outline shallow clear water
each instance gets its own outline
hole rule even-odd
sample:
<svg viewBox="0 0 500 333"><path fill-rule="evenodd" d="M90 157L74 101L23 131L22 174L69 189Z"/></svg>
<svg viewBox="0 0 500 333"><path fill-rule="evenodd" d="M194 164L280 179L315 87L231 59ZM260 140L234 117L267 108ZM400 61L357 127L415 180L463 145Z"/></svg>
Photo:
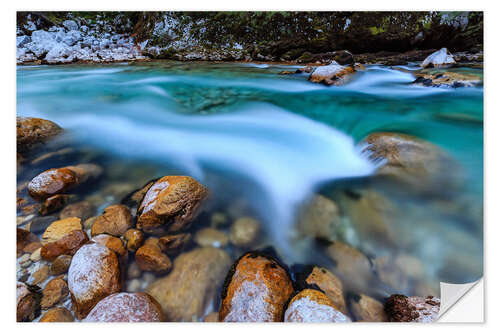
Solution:
<svg viewBox="0 0 500 333"><path fill-rule="evenodd" d="M259 246L272 245L287 263L326 263L322 253L312 250L311 242L296 239L296 210L318 191L334 199L345 212L346 232L338 237L362 250L372 258L403 253L416 257L425 267L421 279L437 291L439 281L468 282L482 276L483 106L483 88L444 89L412 86L413 75L382 66L369 66L343 87L328 87L307 82L307 75L277 75L281 70L292 70L298 66L265 64L152 62L137 64L17 67L17 115L48 118L69 131L67 140L86 153L75 158L75 164L83 159L97 162L106 168L105 180L85 194L84 198L99 196L99 209L122 198L107 188L126 183L132 190L157 177L171 173L192 175L211 189L212 198L207 212L228 211L230 216L253 215L262 222L264 230ZM441 147L459 162L464 171L460 191L443 199L439 193L415 194L392 185L369 180L376 167L363 156L356 144L367 135L377 131L394 131L415 135ZM386 221L388 229L409 240L395 246L373 236L362 235L350 222L349 205L338 194L374 189L388 196L404 214L396 214L398 221ZM59 165L43 165L22 170L17 181L28 180L43 169ZM409 293L416 292L416 287L400 286L383 287L382 295L395 291ZM377 295L366 285L355 289ZM202 215L198 226L203 225L208 218ZM240 252L232 248L234 257Z"/></svg>

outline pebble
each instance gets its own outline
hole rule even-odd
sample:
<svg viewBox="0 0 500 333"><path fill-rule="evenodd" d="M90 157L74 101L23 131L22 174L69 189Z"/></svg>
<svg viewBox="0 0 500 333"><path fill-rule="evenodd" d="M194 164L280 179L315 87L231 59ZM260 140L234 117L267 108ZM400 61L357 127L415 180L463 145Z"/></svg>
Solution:
<svg viewBox="0 0 500 333"><path fill-rule="evenodd" d="M256 220L252 218L248 217L241 217L236 220L231 226L229 235L229 239L233 245L243 248L247 248L254 244L256 240L260 230L260 223Z"/></svg>
<svg viewBox="0 0 500 333"><path fill-rule="evenodd" d="M203 246L224 247L228 244L228 238L224 232L217 230L213 228L203 228L196 233L194 237L195 242L199 245L203 247Z"/></svg>

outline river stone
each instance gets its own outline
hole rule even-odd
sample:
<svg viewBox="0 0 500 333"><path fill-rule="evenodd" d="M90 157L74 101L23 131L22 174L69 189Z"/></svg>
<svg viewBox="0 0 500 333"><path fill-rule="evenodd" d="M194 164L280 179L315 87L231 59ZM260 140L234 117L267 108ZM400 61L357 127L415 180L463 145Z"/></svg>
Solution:
<svg viewBox="0 0 500 333"><path fill-rule="evenodd" d="M195 242L199 245L203 247L203 246L224 247L228 244L228 239L227 235L223 232L212 228L203 228L196 233L194 237Z"/></svg>
<svg viewBox="0 0 500 333"><path fill-rule="evenodd" d="M18 257L23 254L23 250L28 244L39 241L38 237L34 234L33 233L26 230L25 229L17 228L16 235L16 239L17 257Z"/></svg>
<svg viewBox="0 0 500 333"><path fill-rule="evenodd" d="M367 322L384 322L388 321L387 316L384 310L384 305L380 302L366 295L362 294L358 295L356 294L351 297L349 301L351 311L356 321Z"/></svg>
<svg viewBox="0 0 500 333"><path fill-rule="evenodd" d="M81 164L79 165L49 169L41 173L32 179L28 185L28 192L34 199L42 200L56 194L62 193L67 191L78 185L85 183L90 179L96 179L102 172L102 168L96 165L90 164Z"/></svg>
<svg viewBox="0 0 500 333"><path fill-rule="evenodd" d="M460 183L462 178L461 170L457 162L439 147L413 136L399 133L381 132L377 132L371 134L361 141L361 145L363 152L368 154L370 159L376 162L386 162L377 169L377 175L388 176L403 182L407 183L416 189L435 189L440 190L452 188L456 188Z"/></svg>
<svg viewBox="0 0 500 333"><path fill-rule="evenodd" d="M45 310L51 307L56 304L69 294L69 292L67 284L65 280L61 278L55 278L50 280L42 291L41 308Z"/></svg>
<svg viewBox="0 0 500 333"><path fill-rule="evenodd" d="M223 250L211 247L204 247L195 249L191 251L181 254L175 259L172 272L164 278L155 281L147 288L147 292L159 302L168 321L196 321L203 316L207 308L211 306L214 301L215 296L223 282L224 276L230 267L230 259L227 253Z"/></svg>
<svg viewBox="0 0 500 333"><path fill-rule="evenodd" d="M440 298L429 296L425 298L416 296L411 297L403 296L405 295L394 294L387 300L384 306L384 309L390 322L423 322L427 323L434 322L438 317L440 306Z"/></svg>
<svg viewBox="0 0 500 333"><path fill-rule="evenodd" d="M159 322L164 321L164 316L162 312L161 307L155 299L146 293L128 293L122 292L108 296L100 301L91 311L85 319L84 322Z"/></svg>
<svg viewBox="0 0 500 333"><path fill-rule="evenodd" d="M293 293L293 287L291 279L286 269L281 266L278 261L270 256L256 252L250 252L245 254L237 261L233 265L226 278L221 297L222 301L219 313L219 321L224 322L273 322L282 321L283 317L284 305Z"/></svg>
<svg viewBox="0 0 500 333"><path fill-rule="evenodd" d="M50 139L62 133L63 129L53 122L51 121L39 118L23 117L16 117L17 145L17 152L24 152L32 148L36 145L46 142Z"/></svg>
<svg viewBox="0 0 500 333"><path fill-rule="evenodd" d="M315 195L310 202L301 213L298 224L298 228L301 234L317 238L329 240L336 240L336 233L340 226L342 221L341 220L339 208L335 202L328 198L322 195Z"/></svg>
<svg viewBox="0 0 500 333"><path fill-rule="evenodd" d="M196 217L199 211L199 207L208 194L207 189L193 178L186 176L165 176L154 183L146 193L139 207L138 212L137 227L146 232L153 232L160 227L166 226L170 232L176 232L187 228Z"/></svg>
<svg viewBox="0 0 500 333"><path fill-rule="evenodd" d="M120 257L127 255L128 252L125 248L121 239L116 237L105 234L101 234L94 236L91 240L96 243L98 243L105 246L116 253L117 256Z"/></svg>
<svg viewBox="0 0 500 333"><path fill-rule="evenodd" d="M72 256L70 255L59 255L52 263L49 270L51 275L58 275L66 273L68 270L72 260Z"/></svg>
<svg viewBox="0 0 500 333"><path fill-rule="evenodd" d="M70 217L77 217L84 221L94 215L95 211L95 207L90 203L85 201L80 201L82 202L78 202L71 204L67 205L60 213L60 219L64 219Z"/></svg>
<svg viewBox="0 0 500 333"><path fill-rule="evenodd" d="M182 234L166 235L160 238L159 241L162 247L163 251L170 255L176 254L182 251L190 243L192 238L190 233L180 233Z"/></svg>
<svg viewBox="0 0 500 333"><path fill-rule="evenodd" d="M44 260L51 261L55 260L58 256L63 255L71 255L75 254L77 250L89 240L87 234L82 230L74 230L60 239L54 242L47 243L42 246L41 252L41 256Z"/></svg>
<svg viewBox="0 0 500 333"><path fill-rule="evenodd" d="M16 291L16 318L17 322L22 322L31 321L37 317L40 310L40 293L35 290L35 288L21 282L17 282Z"/></svg>
<svg viewBox="0 0 500 333"><path fill-rule="evenodd" d="M441 49L435 52L430 55L422 62L420 66L424 68L429 67L439 68L448 67L456 63L454 58L452 54L446 49L448 48L441 48Z"/></svg>
<svg viewBox="0 0 500 333"><path fill-rule="evenodd" d="M136 229L129 229L125 232L124 237L127 241L127 249L131 252L136 252L139 247L143 245L144 239L144 235L140 230Z"/></svg>
<svg viewBox="0 0 500 333"><path fill-rule="evenodd" d="M136 251L135 256L136 262L139 267L142 271L150 271L160 273L165 273L171 270L172 264L168 256L163 253L159 244L157 240L156 242L148 241Z"/></svg>
<svg viewBox="0 0 500 333"><path fill-rule="evenodd" d="M447 71L428 72L427 69L419 72L415 72L416 80L412 83L415 84L430 87L455 88L474 87L483 86L483 79L480 75L471 73L466 73ZM442 114L437 116L446 119L453 119L454 115L452 114ZM474 118L468 119L466 114L464 118L456 115L455 115L455 117L461 120L474 120Z"/></svg>
<svg viewBox="0 0 500 333"><path fill-rule="evenodd" d="M47 228L43 234L41 240L42 244L45 244L57 241L71 233L73 231L81 231L82 229L81 220L76 217L70 217L64 219L58 220L51 223Z"/></svg>
<svg viewBox="0 0 500 333"><path fill-rule="evenodd" d="M94 243L90 243L83 246L77 251L72 260L68 273L68 285L75 310L76 316L80 319L84 318L98 302L107 296L120 291L120 270L118 260L116 254L103 245Z"/></svg>
<svg viewBox="0 0 500 333"><path fill-rule="evenodd" d="M92 237L98 234L107 233L114 236L120 236L124 234L127 230L133 226L133 220L129 208L123 205L113 205L106 207L102 215L99 216L95 221L92 226Z"/></svg>
<svg viewBox="0 0 500 333"><path fill-rule="evenodd" d="M42 215L46 215L57 211L64 207L69 201L71 199L71 195L61 194L57 194L47 198L42 204L40 207L39 212Z"/></svg>
<svg viewBox="0 0 500 333"><path fill-rule="evenodd" d="M316 83L322 83L328 85L339 85L344 84L347 80L355 71L353 67L349 66L345 66L339 65L336 61L332 61L329 65L325 66L320 66L313 70L309 77L309 81Z"/></svg>
<svg viewBox="0 0 500 333"><path fill-rule="evenodd" d="M350 322L351 320L336 308L329 298L323 293L314 289L305 289L301 291L291 299L284 315L284 322L311 322L315 323L322 322Z"/></svg>
<svg viewBox="0 0 500 333"><path fill-rule="evenodd" d="M336 309L347 315L348 313L344 297L342 283L340 279L327 269L322 267L314 266L311 271L309 275L305 278L305 282L309 285L314 285L321 289L325 294L332 302Z"/></svg>
<svg viewBox="0 0 500 333"><path fill-rule="evenodd" d="M40 322L73 322L74 320L73 316L69 310L65 308L61 307L56 307L58 308L54 308L50 309L41 317Z"/></svg>
<svg viewBox="0 0 500 333"><path fill-rule="evenodd" d="M236 220L231 226L229 236L230 241L234 245L241 248L247 248L252 246L255 242L259 234L260 228L260 223L256 220L252 218L248 217L241 217Z"/></svg>

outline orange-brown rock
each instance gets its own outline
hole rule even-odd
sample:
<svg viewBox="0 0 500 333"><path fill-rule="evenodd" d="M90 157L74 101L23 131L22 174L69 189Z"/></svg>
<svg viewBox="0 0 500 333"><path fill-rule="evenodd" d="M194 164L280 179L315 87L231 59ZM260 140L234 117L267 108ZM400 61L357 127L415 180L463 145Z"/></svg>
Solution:
<svg viewBox="0 0 500 333"><path fill-rule="evenodd" d="M34 271L28 281L30 284L34 285L38 285L45 281L48 278L49 274L49 269L48 265L43 264L41 265L40 265L36 271Z"/></svg>
<svg viewBox="0 0 500 333"><path fill-rule="evenodd" d="M70 217L77 217L84 221L94 215L95 211L95 207L90 203L86 201L77 202L72 204L67 205L59 214L60 219L64 219Z"/></svg>
<svg viewBox="0 0 500 333"><path fill-rule="evenodd" d="M50 224L45 231L42 236L42 244L50 243L59 240L73 231L82 231L81 219L74 217L70 217L72 218L68 218L55 221Z"/></svg>
<svg viewBox="0 0 500 333"><path fill-rule="evenodd" d="M61 307L56 307L58 308L54 308L50 309L41 317L40 322L73 322L74 320L73 316L70 311L65 308Z"/></svg>
<svg viewBox="0 0 500 333"><path fill-rule="evenodd" d="M16 318L17 322L22 322L31 321L37 317L40 310L40 294L34 290L34 288L25 284L21 282L17 282L16 291Z"/></svg>
<svg viewBox="0 0 500 333"><path fill-rule="evenodd" d="M40 242L33 242L31 243L30 243L23 248L23 252L26 253L32 253L38 249L42 246Z"/></svg>
<svg viewBox="0 0 500 333"><path fill-rule="evenodd" d="M32 243L36 243L39 241L37 236L34 234L24 229L18 228L17 227L16 238L17 255L18 257L23 254L23 250L28 244Z"/></svg>
<svg viewBox="0 0 500 333"><path fill-rule="evenodd" d="M191 234L187 233L180 233L182 234L166 235L159 239L160 244L162 247L164 252L168 254L176 254L182 251L191 241Z"/></svg>
<svg viewBox="0 0 500 333"><path fill-rule="evenodd" d="M332 302L336 309L347 315L348 313L343 292L343 288L341 280L331 272L323 267L314 266L309 275L305 278L305 282L310 285L314 285L320 288L325 294Z"/></svg>
<svg viewBox="0 0 500 333"><path fill-rule="evenodd" d="M337 309L329 298L323 292L313 289L305 289L301 291L291 299L284 315L284 322L350 322L350 319Z"/></svg>
<svg viewBox="0 0 500 333"><path fill-rule="evenodd" d="M211 247L204 247L180 254L175 260L173 266L173 270L165 277L155 281L148 287L147 292L159 302L168 321L196 321L200 320L209 307L213 306L215 296L222 284L225 275L230 266L230 259L227 253L223 250Z"/></svg>
<svg viewBox="0 0 500 333"><path fill-rule="evenodd" d="M69 294L69 292L67 284L65 280L61 278L54 278L47 283L46 287L42 290L41 309L47 309L51 307L56 304Z"/></svg>
<svg viewBox="0 0 500 333"><path fill-rule="evenodd" d="M45 260L52 261L61 255L71 255L75 254L80 247L89 241L87 234L81 230L74 230L60 239L54 242L47 243L42 246L41 253L41 257Z"/></svg>
<svg viewBox="0 0 500 333"><path fill-rule="evenodd" d="M91 230L92 236L99 234L106 233L115 236L120 236L124 234L127 230L133 226L132 216L129 209L123 205L111 205L104 209L103 214L98 217L93 224Z"/></svg>
<svg viewBox="0 0 500 333"><path fill-rule="evenodd" d="M17 151L22 152L26 151L32 148L36 145L46 142L50 139L62 133L63 129L53 122L45 119L28 117L16 117Z"/></svg>
<svg viewBox="0 0 500 333"><path fill-rule="evenodd" d="M388 321L387 316L384 310L384 305L380 302L364 294L354 295L350 299L350 308L353 315L356 321L369 322L384 322Z"/></svg>
<svg viewBox="0 0 500 333"><path fill-rule="evenodd" d="M123 244L122 240L119 238L105 234L101 234L94 236L91 240L96 243L98 243L107 247L111 250L115 252L119 257L124 256L128 253Z"/></svg>
<svg viewBox="0 0 500 333"><path fill-rule="evenodd" d="M136 229L130 229L125 232L124 236L127 241L127 249L131 252L135 252L143 244L144 240L144 235L140 230Z"/></svg>
<svg viewBox="0 0 500 333"><path fill-rule="evenodd" d="M49 169L41 173L32 179L28 185L28 191L31 196L36 199L41 200L57 194L66 192L77 185L84 183L88 180L96 178L102 173L102 169L99 166L91 164L80 164L80 165Z"/></svg>
<svg viewBox="0 0 500 333"><path fill-rule="evenodd" d="M58 275L66 273L68 270L72 260L72 256L70 255L59 255L51 264L50 269L49 271L51 275Z"/></svg>
<svg viewBox="0 0 500 333"><path fill-rule="evenodd" d="M136 262L139 267L142 271L150 271L154 272L163 273L167 272L172 268L172 264L168 256L163 253L162 252L157 240L156 239L156 244L151 241L147 242L137 250L135 254Z"/></svg>
<svg viewBox="0 0 500 333"><path fill-rule="evenodd" d="M167 227L169 232L176 232L187 228L196 217L198 213L201 204L208 194L207 189L193 178L186 176L165 176L154 183L146 193L139 207L138 212L137 227L147 232L153 232L157 229L163 227Z"/></svg>
<svg viewBox="0 0 500 333"><path fill-rule="evenodd" d="M84 321L87 322L159 322L164 321L164 316L162 312L161 307L155 299L146 293L127 293L123 292L108 296L102 300L93 308Z"/></svg>
<svg viewBox="0 0 500 333"><path fill-rule="evenodd" d="M69 201L71 197L71 195L63 194L57 194L47 198L41 205L39 211L40 215L46 215L57 211L63 208Z"/></svg>
<svg viewBox="0 0 500 333"><path fill-rule="evenodd" d="M68 273L68 285L76 315L80 319L84 318L97 303L104 298L114 293L119 292L121 288L120 281L120 272L119 263L116 254L103 245L95 243L90 243L81 247L73 257Z"/></svg>
<svg viewBox="0 0 500 333"><path fill-rule="evenodd" d="M250 252L243 255L233 266L227 276L221 297L222 301L219 313L219 321L234 322L275 322L283 320L283 307L294 291L291 280L285 268L282 267L277 260L267 255L254 252Z"/></svg>

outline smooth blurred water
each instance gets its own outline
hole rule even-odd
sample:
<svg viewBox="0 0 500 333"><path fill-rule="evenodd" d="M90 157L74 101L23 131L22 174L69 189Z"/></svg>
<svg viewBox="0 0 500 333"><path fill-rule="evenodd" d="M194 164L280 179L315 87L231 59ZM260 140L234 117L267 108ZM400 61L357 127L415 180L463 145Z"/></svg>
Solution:
<svg viewBox="0 0 500 333"><path fill-rule="evenodd" d="M281 70L293 70L299 66L260 64L152 62L137 64L17 67L17 115L35 116L53 120L71 133L77 142L92 146L113 161L124 160L154 167L156 176L171 172L188 174L209 185L217 198L240 196L254 209L264 223L271 242L290 263L308 258L304 250L290 240L297 208L325 183L341 179L364 177L373 173L376 167L362 155L356 143L374 131L395 131L415 135L441 147L457 160L465 170L463 194L472 200L472 205L482 208L483 174L483 88L444 89L409 85L414 79L411 74L381 66L369 66L343 87L328 87L308 82L306 74L278 75ZM437 253L443 253L439 239L435 245L430 237L435 233L466 234L464 241L469 243L471 260L482 261L482 218L466 222L448 218L441 223L431 223L432 228L414 229L415 238L423 241L420 249L406 249L430 266L436 281L444 277L432 262ZM455 280L476 278L482 275L482 263L466 272L459 269L451 275ZM413 209L427 210L420 199L410 199ZM458 241L445 250L451 253L461 245ZM471 223L476 225L473 232L467 233Z"/></svg>

